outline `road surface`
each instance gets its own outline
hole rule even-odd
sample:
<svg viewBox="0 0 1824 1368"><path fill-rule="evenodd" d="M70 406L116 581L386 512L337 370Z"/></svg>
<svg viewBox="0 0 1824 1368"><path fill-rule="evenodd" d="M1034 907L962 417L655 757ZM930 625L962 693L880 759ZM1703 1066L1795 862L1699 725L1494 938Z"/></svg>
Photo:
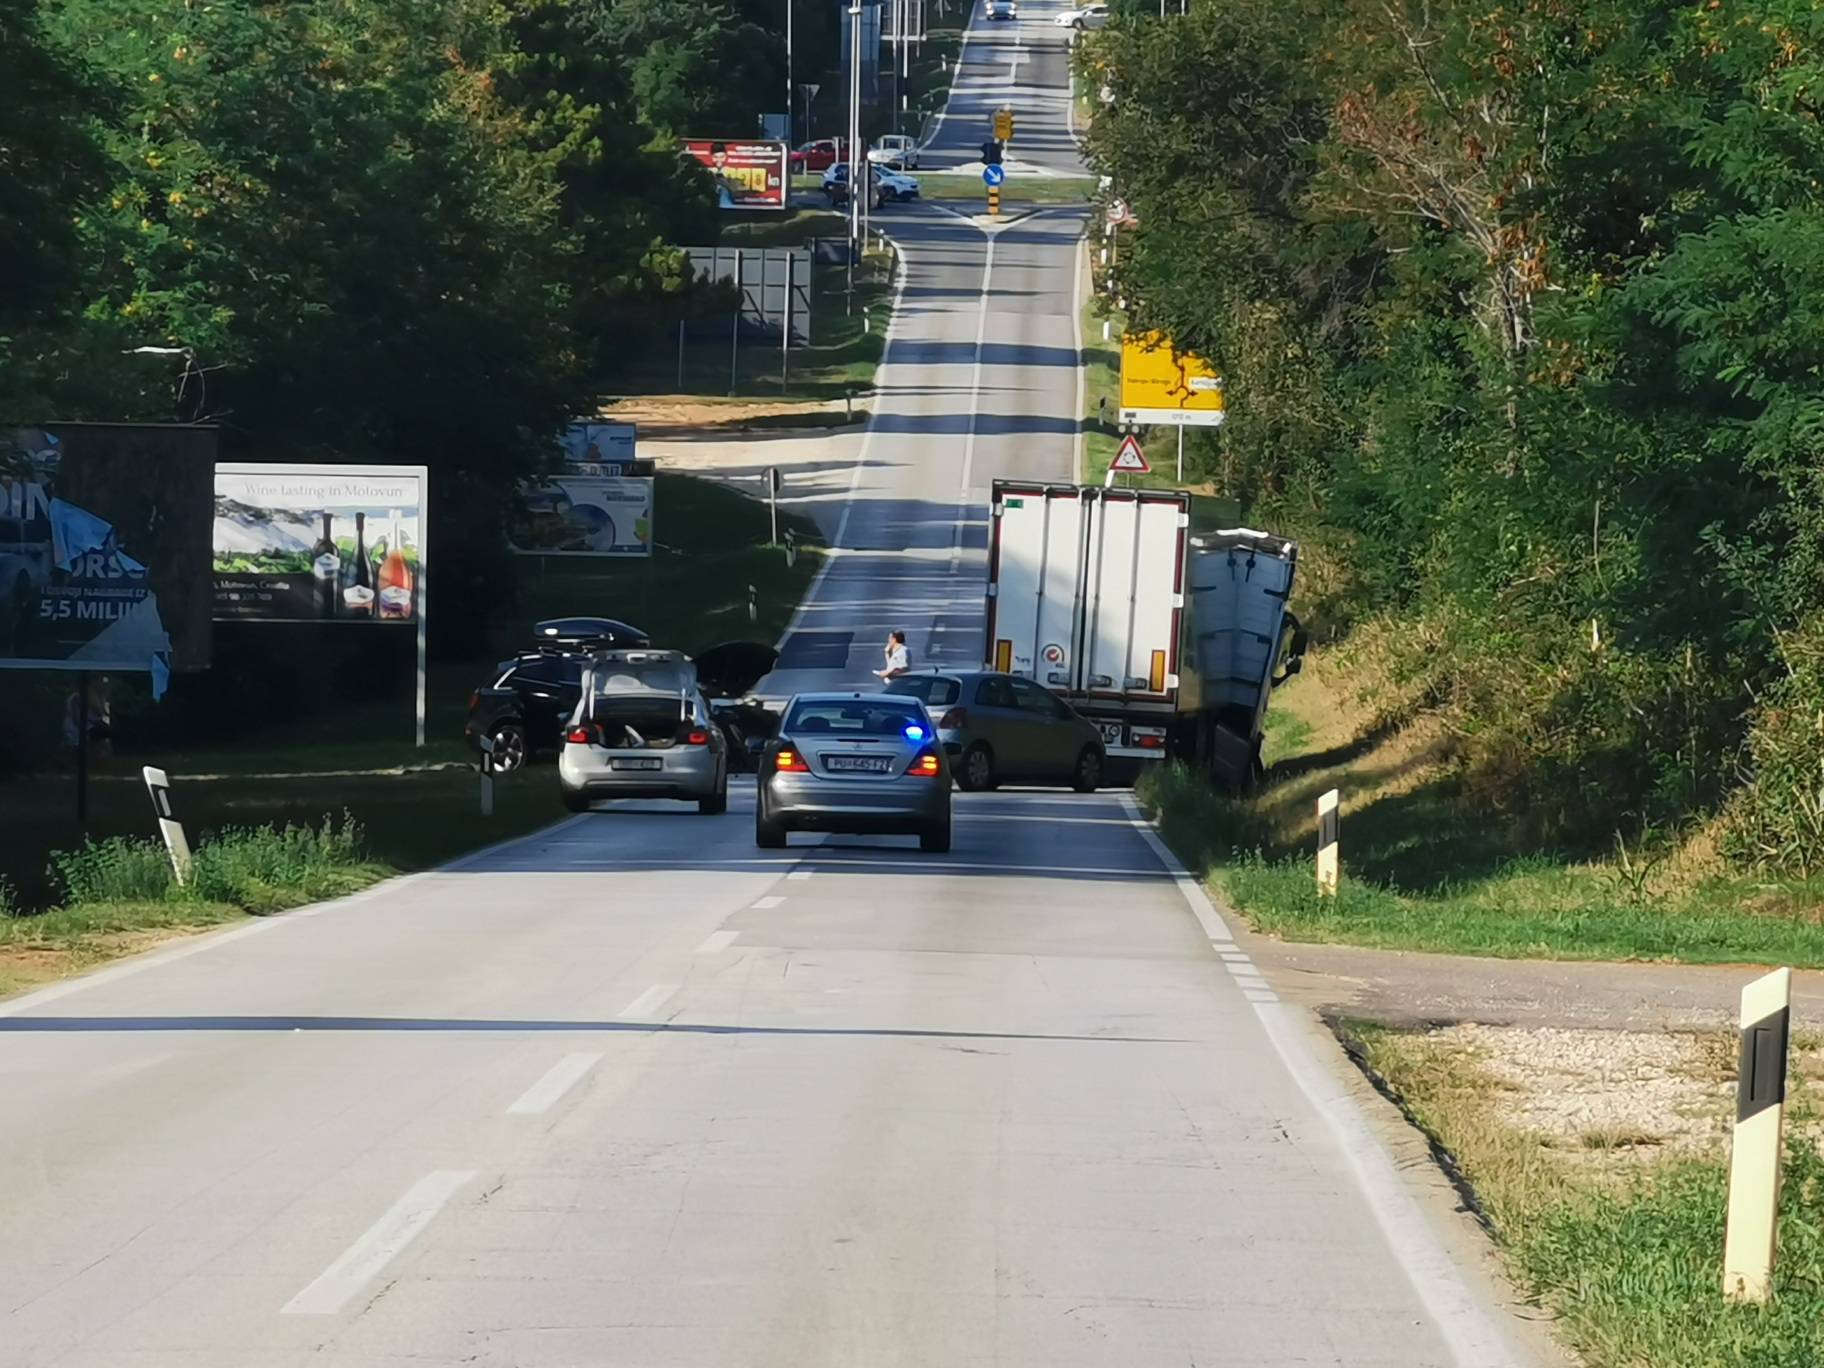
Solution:
<svg viewBox="0 0 1824 1368"><path fill-rule="evenodd" d="M0 1006L0 1362L11 1368L280 1368L303 1364L826 1368L1218 1364L1497 1368L1509 1352L1314 1049L1315 1030L1272 994L1188 881L1175 878L1121 794L1010 793L959 796L953 853L923 857L911 842L837 838L766 853L753 846L751 785L721 818L658 804L626 804L349 900L202 938ZM1071 478L1075 437L1074 216L1047 212L989 235L929 206L893 218L908 253L904 298L838 555L795 630L777 687L864 679L887 626L906 626L924 660L972 660L979 624L983 494L994 475ZM1051 11L1028 0L1017 65L1005 30L970 42L964 80L933 152L961 156L995 81L1044 96L1021 125L1054 163L1070 156Z"/></svg>

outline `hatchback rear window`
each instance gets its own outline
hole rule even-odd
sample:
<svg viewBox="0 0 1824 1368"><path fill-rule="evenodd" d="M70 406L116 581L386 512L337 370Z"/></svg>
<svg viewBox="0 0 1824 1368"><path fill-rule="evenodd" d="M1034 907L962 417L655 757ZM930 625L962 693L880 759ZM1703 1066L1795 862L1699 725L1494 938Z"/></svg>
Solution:
<svg viewBox="0 0 1824 1368"><path fill-rule="evenodd" d="M794 705L782 730L786 734L825 734L880 737L902 735L909 724L927 725L922 711L915 703L897 700L889 695L862 699L821 701L801 701Z"/></svg>
<svg viewBox="0 0 1824 1368"><path fill-rule="evenodd" d="M595 665L594 685L596 696L648 691L678 694L694 690L696 686L696 675L694 663L671 661L645 662L600 662Z"/></svg>
<svg viewBox="0 0 1824 1368"><path fill-rule="evenodd" d="M886 685L886 691L892 694L916 697L932 708L946 708L954 704L960 696L960 682L951 678L928 676L899 677Z"/></svg>

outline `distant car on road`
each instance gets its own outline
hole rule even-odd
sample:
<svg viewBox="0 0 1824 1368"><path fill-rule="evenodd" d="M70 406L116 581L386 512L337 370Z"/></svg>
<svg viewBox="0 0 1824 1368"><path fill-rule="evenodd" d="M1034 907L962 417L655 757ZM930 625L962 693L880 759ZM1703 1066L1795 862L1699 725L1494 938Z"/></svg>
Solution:
<svg viewBox="0 0 1824 1368"><path fill-rule="evenodd" d="M951 778L948 762L928 711L916 698L902 694L802 693L789 701L777 737L759 748L755 842L762 848L783 848L790 832L807 830L869 834L916 834L925 852L946 853L951 845Z"/></svg>
<svg viewBox="0 0 1824 1368"><path fill-rule="evenodd" d="M534 628L534 637L544 645L497 664L491 683L473 691L465 733L474 744L484 737L493 741L492 767L502 773L516 771L538 755L557 751L561 745L561 727L577 705L584 668L595 650L608 646L645 646L650 641L642 630L611 618L581 617L543 621Z"/></svg>
<svg viewBox="0 0 1824 1368"><path fill-rule="evenodd" d="M870 164L869 171L873 192L872 204L877 208L881 203L917 199L920 195L919 182L913 177L903 173L884 170L877 165ZM823 186L832 206L846 204L848 199L849 169L845 162L832 167L824 175Z"/></svg>
<svg viewBox="0 0 1824 1368"><path fill-rule="evenodd" d="M1013 20L1017 18L1017 5L1014 0L985 0L984 15L988 20Z"/></svg>
<svg viewBox="0 0 1824 1368"><path fill-rule="evenodd" d="M1069 785L1080 792L1093 792L1100 784L1105 764L1105 745L1097 728L1051 692L1023 676L987 671L929 671L911 672L888 682L885 691L918 698L937 721L939 736L956 769L959 788L982 791L1003 782Z"/></svg>
<svg viewBox="0 0 1824 1368"><path fill-rule="evenodd" d="M709 816L726 811L728 784L727 742L701 690L694 661L680 651L614 650L597 652L584 669L580 697L566 725L559 761L560 794L566 807L582 812L598 801L625 798L661 798L697 802L699 812Z"/></svg>
<svg viewBox="0 0 1824 1368"><path fill-rule="evenodd" d="M1108 21L1108 4L1098 2L1067 10L1056 16L1054 21L1058 26L1080 30L1092 30L1104 28Z"/></svg>
<svg viewBox="0 0 1824 1368"><path fill-rule="evenodd" d="M915 169L919 166L919 151L915 141L911 136L896 134L885 134L876 139L875 144L867 153L867 160L871 163L890 170Z"/></svg>
<svg viewBox="0 0 1824 1368"><path fill-rule="evenodd" d="M828 169L831 165L847 162L848 146L846 139L819 139L802 144L790 154L790 167L793 173L817 173Z"/></svg>

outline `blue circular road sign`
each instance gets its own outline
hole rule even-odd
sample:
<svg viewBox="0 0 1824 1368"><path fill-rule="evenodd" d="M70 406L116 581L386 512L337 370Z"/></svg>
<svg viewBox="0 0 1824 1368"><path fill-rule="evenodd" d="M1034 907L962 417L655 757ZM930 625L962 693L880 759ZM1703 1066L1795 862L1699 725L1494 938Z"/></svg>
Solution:
<svg viewBox="0 0 1824 1368"><path fill-rule="evenodd" d="M990 164L984 167L982 175L985 185L992 187L1000 186L1005 178L1005 172L1003 166Z"/></svg>

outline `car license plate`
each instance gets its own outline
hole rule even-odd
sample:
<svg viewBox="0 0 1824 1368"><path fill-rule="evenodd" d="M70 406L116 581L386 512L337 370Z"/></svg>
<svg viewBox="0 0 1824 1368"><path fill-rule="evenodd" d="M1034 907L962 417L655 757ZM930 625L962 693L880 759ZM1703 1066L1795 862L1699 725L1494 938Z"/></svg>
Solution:
<svg viewBox="0 0 1824 1368"><path fill-rule="evenodd" d="M611 769L618 770L654 771L662 769L662 759L656 758L617 758L611 759Z"/></svg>
<svg viewBox="0 0 1824 1368"><path fill-rule="evenodd" d="M889 773L891 769L891 759L884 756L831 756L826 759L826 766L831 772Z"/></svg>
<svg viewBox="0 0 1824 1368"><path fill-rule="evenodd" d="M1105 744L1116 746L1123 744L1124 738L1124 725L1117 722L1097 722L1097 727Z"/></svg>

